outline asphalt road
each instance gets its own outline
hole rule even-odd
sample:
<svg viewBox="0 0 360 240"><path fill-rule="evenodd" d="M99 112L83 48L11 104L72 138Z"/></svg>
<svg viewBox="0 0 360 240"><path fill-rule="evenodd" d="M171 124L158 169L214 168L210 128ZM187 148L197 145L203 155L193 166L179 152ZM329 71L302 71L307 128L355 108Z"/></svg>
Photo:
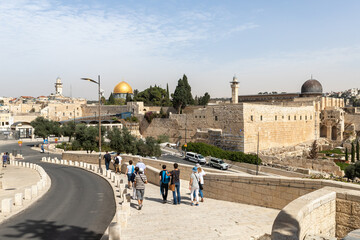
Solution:
<svg viewBox="0 0 360 240"><path fill-rule="evenodd" d="M25 144L22 148L22 152L25 158L24 160L41 165L51 178L52 184L48 192L38 201L24 211L6 221L0 225L0 240L12 239L53 240L70 240L74 239L79 240L92 239L96 240L100 239L115 214L115 203L112 189L106 180L94 174L78 168L40 162L42 156L48 156L32 150ZM0 152L18 149L17 144L0 145ZM50 154L51 158L57 155Z"/></svg>

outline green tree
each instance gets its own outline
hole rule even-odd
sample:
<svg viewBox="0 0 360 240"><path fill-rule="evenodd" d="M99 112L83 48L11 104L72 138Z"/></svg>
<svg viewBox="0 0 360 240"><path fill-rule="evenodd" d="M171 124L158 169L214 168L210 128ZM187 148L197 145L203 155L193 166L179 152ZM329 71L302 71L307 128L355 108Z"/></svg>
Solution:
<svg viewBox="0 0 360 240"><path fill-rule="evenodd" d="M210 96L207 92L203 95L205 96L200 97L198 101L199 106L200 105L205 105L203 106L207 105L210 99Z"/></svg>
<svg viewBox="0 0 360 240"><path fill-rule="evenodd" d="M191 88L188 82L186 75L184 74L182 79L180 79L178 80L178 84L175 89L173 96L172 94L173 103L173 107L178 111L176 112L181 113L182 109L183 109L188 105L193 105L194 103L194 99L192 98L191 89Z"/></svg>
<svg viewBox="0 0 360 240"><path fill-rule="evenodd" d="M360 153L359 155L360 148L359 150L360 146L359 148L359 142L360 141L356 140L356 160L359 161L360 159Z"/></svg>
<svg viewBox="0 0 360 240"><path fill-rule="evenodd" d="M346 148L345 151L345 160L348 161L348 148Z"/></svg>
<svg viewBox="0 0 360 240"><path fill-rule="evenodd" d="M309 157L312 159L316 159L318 155L318 148L317 141L315 140L312 145L311 149L310 150Z"/></svg>
<svg viewBox="0 0 360 240"><path fill-rule="evenodd" d="M125 103L130 102L132 102L133 101L130 94L128 92L126 95Z"/></svg>
<svg viewBox="0 0 360 240"><path fill-rule="evenodd" d="M355 162L355 151L354 142L352 142L351 145L351 162Z"/></svg>
<svg viewBox="0 0 360 240"><path fill-rule="evenodd" d="M110 141L110 147L114 150L118 152L125 152L124 144L124 140L123 139L121 130L120 130L117 128L113 128L112 130L108 131L108 135L107 136Z"/></svg>
<svg viewBox="0 0 360 240"><path fill-rule="evenodd" d="M114 98L113 93L111 93L108 99L107 104L110 105L115 105L115 96Z"/></svg>
<svg viewBox="0 0 360 240"><path fill-rule="evenodd" d="M35 135L43 138L44 139L51 135L60 136L61 136L61 132L60 125L58 122L46 119L42 117L38 117L30 123L31 125L34 129L34 133Z"/></svg>
<svg viewBox="0 0 360 240"><path fill-rule="evenodd" d="M75 137L75 141L72 142L73 146L75 142L81 146L81 148L89 152L95 151L99 146L98 145L99 140L98 136L99 130L98 126L87 126L84 124L78 124L77 126L76 124ZM102 136L104 135L105 131L105 128L101 128ZM103 137L102 138L102 143L103 141Z"/></svg>
<svg viewBox="0 0 360 240"><path fill-rule="evenodd" d="M71 142L71 138L73 137L75 133L75 129L76 125L74 121L68 121L70 122L66 122L61 128L63 137L64 136L69 137L69 142Z"/></svg>
<svg viewBox="0 0 360 240"><path fill-rule="evenodd" d="M347 177L349 179L354 179L355 177L355 165L352 164L346 167L344 173L345 171L345 177Z"/></svg>
<svg viewBox="0 0 360 240"><path fill-rule="evenodd" d="M162 88L155 85L154 87L151 86L143 91L139 93L138 93L136 97L134 97L134 101L140 101L144 102L145 105L150 106L170 106L171 102L169 98L166 90Z"/></svg>

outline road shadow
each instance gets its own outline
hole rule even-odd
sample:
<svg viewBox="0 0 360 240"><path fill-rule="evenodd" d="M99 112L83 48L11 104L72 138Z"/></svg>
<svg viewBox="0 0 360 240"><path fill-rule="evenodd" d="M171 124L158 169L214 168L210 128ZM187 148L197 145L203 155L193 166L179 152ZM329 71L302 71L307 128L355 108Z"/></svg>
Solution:
<svg viewBox="0 0 360 240"><path fill-rule="evenodd" d="M271 239L281 239L298 240L300 235L301 228L299 222L289 214L286 211L282 210L277 216L275 220L272 228L272 232Z"/></svg>
<svg viewBox="0 0 360 240"><path fill-rule="evenodd" d="M102 234L97 233L90 231L85 228L75 226L67 225L59 225L52 221L38 220L25 220L27 221L13 226L8 226L13 230L9 230L14 233L5 234L2 236L0 236L0 239L31 239L46 240L50 239L83 240L93 239L94 240L99 240L102 236Z"/></svg>

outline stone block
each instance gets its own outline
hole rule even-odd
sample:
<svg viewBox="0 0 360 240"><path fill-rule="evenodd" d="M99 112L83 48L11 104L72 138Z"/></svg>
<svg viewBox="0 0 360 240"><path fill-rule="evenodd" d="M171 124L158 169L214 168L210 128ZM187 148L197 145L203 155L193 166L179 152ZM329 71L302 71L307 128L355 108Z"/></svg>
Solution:
<svg viewBox="0 0 360 240"><path fill-rule="evenodd" d="M126 228L127 226L127 218L128 214L126 212L122 211L120 213L120 220L121 228Z"/></svg>
<svg viewBox="0 0 360 240"><path fill-rule="evenodd" d="M60 161L60 164L64 164L64 160L62 158Z"/></svg>
<svg viewBox="0 0 360 240"><path fill-rule="evenodd" d="M97 166L93 166L92 170L96 173L98 173L98 167Z"/></svg>
<svg viewBox="0 0 360 240"><path fill-rule="evenodd" d="M106 174L107 172L106 176L109 180L111 177L112 170L111 172L111 170L107 170Z"/></svg>
<svg viewBox="0 0 360 240"><path fill-rule="evenodd" d="M111 224L110 222L109 229L109 240L118 240L122 238L120 238L121 230L121 223L113 222Z"/></svg>
<svg viewBox="0 0 360 240"><path fill-rule="evenodd" d="M46 162L44 161L46 161L46 157L42 157L42 161Z"/></svg>
<svg viewBox="0 0 360 240"><path fill-rule="evenodd" d="M77 161L75 161L75 166L79 167L79 162Z"/></svg>
<svg viewBox="0 0 360 240"><path fill-rule="evenodd" d="M113 171L111 174L111 182L115 182L115 175L116 175Z"/></svg>
<svg viewBox="0 0 360 240"><path fill-rule="evenodd" d="M56 163L55 159L51 159L51 163L55 163L54 164Z"/></svg>
<svg viewBox="0 0 360 240"><path fill-rule="evenodd" d="M69 160L69 165L72 166L73 166L73 161Z"/></svg>
<svg viewBox="0 0 360 240"><path fill-rule="evenodd" d="M5 198L7 199L3 199L1 202L1 209L2 213L10 213L12 211L13 205L13 200L10 198Z"/></svg>
<svg viewBox="0 0 360 240"><path fill-rule="evenodd" d="M30 167L30 163L28 162L26 162L25 165L28 169Z"/></svg>
<svg viewBox="0 0 360 240"><path fill-rule="evenodd" d="M57 159L55 160L56 164L60 164L60 160Z"/></svg>
<svg viewBox="0 0 360 240"><path fill-rule="evenodd" d="M29 168L34 169L34 165L35 164L31 163L29 164Z"/></svg>
<svg viewBox="0 0 360 240"><path fill-rule="evenodd" d="M37 185L32 185L31 190L32 194L32 198L36 197L38 194L38 190Z"/></svg>
<svg viewBox="0 0 360 240"><path fill-rule="evenodd" d="M38 191L42 191L43 187L43 185L41 181L37 182L37 187Z"/></svg>
<svg viewBox="0 0 360 240"><path fill-rule="evenodd" d="M68 161L66 160L64 160L64 165L68 165Z"/></svg>
<svg viewBox="0 0 360 240"><path fill-rule="evenodd" d="M22 206L23 204L23 197L24 197L23 193L16 193L15 196L15 206Z"/></svg>
<svg viewBox="0 0 360 240"><path fill-rule="evenodd" d="M24 199L27 200L31 200L32 198L32 188L26 188L25 190Z"/></svg>
<svg viewBox="0 0 360 240"><path fill-rule="evenodd" d="M84 167L84 162L80 162L80 167Z"/></svg>
<svg viewBox="0 0 360 240"><path fill-rule="evenodd" d="M352 212L352 205L350 201L338 199L336 201L336 211L342 213L351 214Z"/></svg>

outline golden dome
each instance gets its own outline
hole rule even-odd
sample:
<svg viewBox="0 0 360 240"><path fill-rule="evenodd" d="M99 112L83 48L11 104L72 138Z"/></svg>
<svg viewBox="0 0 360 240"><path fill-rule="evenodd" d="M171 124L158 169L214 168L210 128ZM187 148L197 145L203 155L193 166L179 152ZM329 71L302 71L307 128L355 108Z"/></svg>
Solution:
<svg viewBox="0 0 360 240"><path fill-rule="evenodd" d="M127 83L123 81L119 83L114 87L113 93L118 94L127 94L125 93L133 94L133 92L131 86Z"/></svg>

